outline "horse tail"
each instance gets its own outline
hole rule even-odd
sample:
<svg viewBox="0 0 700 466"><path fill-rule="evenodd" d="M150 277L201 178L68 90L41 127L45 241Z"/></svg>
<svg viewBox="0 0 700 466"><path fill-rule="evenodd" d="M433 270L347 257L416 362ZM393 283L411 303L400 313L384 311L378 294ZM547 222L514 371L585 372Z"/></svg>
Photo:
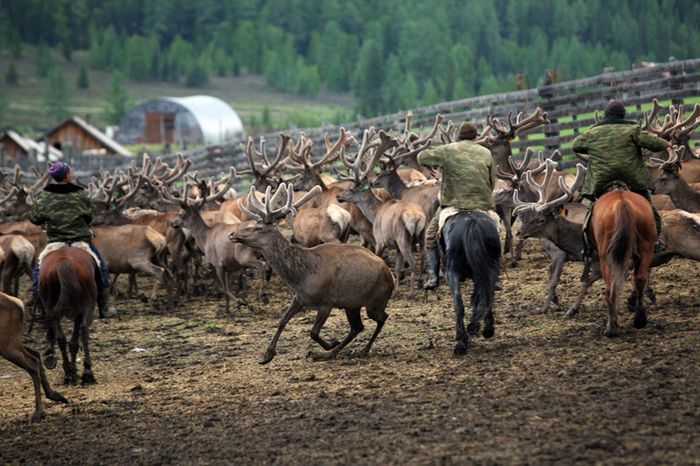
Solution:
<svg viewBox="0 0 700 466"><path fill-rule="evenodd" d="M486 214L474 213L470 215L470 220L465 225L465 232L462 243L467 263L473 274L474 288L474 298L478 304L475 308L477 313L476 319L481 320L487 311L492 308L495 292L496 283L500 269L501 246L497 226Z"/></svg>
<svg viewBox="0 0 700 466"><path fill-rule="evenodd" d="M606 259L610 269L611 282L610 287L613 292L615 297L619 297L625 282L625 276L632 258L636 235L631 211L627 202L621 201L616 204L613 213L616 228L606 250Z"/></svg>
<svg viewBox="0 0 700 466"><path fill-rule="evenodd" d="M72 309L76 308L76 304L75 300L84 295L85 291L81 285L82 281L75 267L71 264L69 260L62 258L57 261L55 268L56 275L59 285L58 290L58 297L55 306L53 310L53 314L61 316Z"/></svg>

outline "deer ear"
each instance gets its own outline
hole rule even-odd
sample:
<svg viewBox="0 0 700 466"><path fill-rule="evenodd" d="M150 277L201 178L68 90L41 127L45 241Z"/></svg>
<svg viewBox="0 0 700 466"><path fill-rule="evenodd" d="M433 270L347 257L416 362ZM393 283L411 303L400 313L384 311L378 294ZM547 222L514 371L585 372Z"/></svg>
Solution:
<svg viewBox="0 0 700 466"><path fill-rule="evenodd" d="M568 209L562 206L559 210L559 215L563 217L566 217L568 214Z"/></svg>

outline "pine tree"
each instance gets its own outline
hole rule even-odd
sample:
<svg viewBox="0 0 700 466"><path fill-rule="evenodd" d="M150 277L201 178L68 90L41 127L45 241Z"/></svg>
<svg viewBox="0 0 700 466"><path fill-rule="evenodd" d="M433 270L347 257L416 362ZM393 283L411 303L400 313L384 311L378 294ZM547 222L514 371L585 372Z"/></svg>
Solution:
<svg viewBox="0 0 700 466"><path fill-rule="evenodd" d="M9 85L16 86L18 83L18 76L15 64L16 63L12 62L6 74L5 79L6 83Z"/></svg>
<svg viewBox="0 0 700 466"><path fill-rule="evenodd" d="M46 45L42 43L38 48L37 52L36 63L36 73L38 77L43 78L48 77L50 73L54 66L53 58L50 49Z"/></svg>
<svg viewBox="0 0 700 466"><path fill-rule="evenodd" d="M107 103L106 113L108 122L111 124L118 124L126 112L129 102L129 97L125 88L122 82L122 75L118 72L113 72L110 76L108 93L106 97Z"/></svg>
<svg viewBox="0 0 700 466"><path fill-rule="evenodd" d="M7 99L4 84L3 86L0 82L0 122L3 122L8 108L8 103Z"/></svg>
<svg viewBox="0 0 700 466"><path fill-rule="evenodd" d="M77 88L80 89L88 89L89 87L89 78L87 70L85 64L81 64L79 71L79 73L77 83Z"/></svg>
<svg viewBox="0 0 700 466"><path fill-rule="evenodd" d="M67 105L69 97L68 91L63 73L58 69L52 69L48 76L44 93L44 103L47 115L50 119L52 124L63 118L68 114Z"/></svg>
<svg viewBox="0 0 700 466"><path fill-rule="evenodd" d="M359 112L365 116L373 116L379 114L384 108L384 106L381 89L384 79L384 65L378 44L374 41L368 40L363 45L358 58L358 63L355 75L353 80L355 93L359 101Z"/></svg>

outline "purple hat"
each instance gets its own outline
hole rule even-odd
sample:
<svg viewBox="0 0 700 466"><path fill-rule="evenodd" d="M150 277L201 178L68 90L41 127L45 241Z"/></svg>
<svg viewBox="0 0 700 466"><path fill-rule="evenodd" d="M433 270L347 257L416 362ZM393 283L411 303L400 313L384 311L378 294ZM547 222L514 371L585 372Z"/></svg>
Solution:
<svg viewBox="0 0 700 466"><path fill-rule="evenodd" d="M55 181L59 182L66 178L67 175L70 170L70 166L66 163L62 161L57 161L51 165L48 169L48 173Z"/></svg>

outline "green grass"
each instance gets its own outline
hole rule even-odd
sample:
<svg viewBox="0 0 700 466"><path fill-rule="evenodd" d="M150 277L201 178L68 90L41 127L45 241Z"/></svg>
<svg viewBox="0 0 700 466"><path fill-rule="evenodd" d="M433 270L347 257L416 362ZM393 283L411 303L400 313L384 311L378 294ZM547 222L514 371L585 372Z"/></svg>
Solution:
<svg viewBox="0 0 700 466"><path fill-rule="evenodd" d="M303 97L279 92L268 87L261 76L220 77L212 75L210 83L204 87L190 88L183 84L154 82L140 83L128 80L124 81L132 106L149 99L164 96L178 97L201 94L211 95L227 102L240 116L249 134L292 128L315 127L328 123L351 121L354 117L354 99L349 95L322 92L318 97ZM19 78L17 86L4 85L8 106L0 122L0 127L13 126L29 136L36 136L56 123L47 118L43 95L46 91L46 79L37 78L35 61L36 49L26 44L23 49L23 56L15 62ZM94 124L101 128L107 124L106 112L109 74L103 71L89 70L89 89L79 90L76 86L80 65L88 62L88 53L84 51L75 51L71 62L67 62L57 50L52 50L54 62L63 73L69 96L67 108L68 113L88 118ZM6 71L13 60L8 51L1 51L0 56L0 79L4 79ZM262 126L264 108L269 110L271 123L268 128Z"/></svg>

